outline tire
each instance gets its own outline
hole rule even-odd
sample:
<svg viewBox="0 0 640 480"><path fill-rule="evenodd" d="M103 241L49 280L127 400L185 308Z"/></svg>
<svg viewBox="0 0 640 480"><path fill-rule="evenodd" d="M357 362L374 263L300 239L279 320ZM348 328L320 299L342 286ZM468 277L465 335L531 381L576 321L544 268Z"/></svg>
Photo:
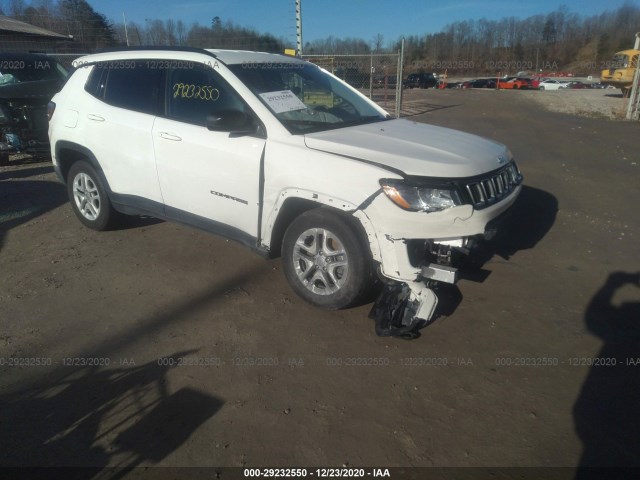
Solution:
<svg viewBox="0 0 640 480"><path fill-rule="evenodd" d="M111 204L106 189L96 171L87 161L77 161L70 169L67 178L67 190L72 209L79 220L87 227L99 231L108 230L114 225L117 214Z"/></svg>
<svg viewBox="0 0 640 480"><path fill-rule="evenodd" d="M284 272L288 282L297 295L312 305L330 310L342 309L357 304L373 286L375 278L370 252L358 232L355 221L323 208L319 208L303 213L290 224L285 233L282 244L282 257Z"/></svg>
<svg viewBox="0 0 640 480"><path fill-rule="evenodd" d="M538 88L540 91L544 91L546 89L544 88L546 87L542 86Z"/></svg>

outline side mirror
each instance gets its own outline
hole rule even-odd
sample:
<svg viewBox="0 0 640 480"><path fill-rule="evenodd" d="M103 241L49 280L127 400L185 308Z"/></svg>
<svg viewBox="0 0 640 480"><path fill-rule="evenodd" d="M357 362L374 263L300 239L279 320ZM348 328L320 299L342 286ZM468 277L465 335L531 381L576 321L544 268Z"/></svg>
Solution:
<svg viewBox="0 0 640 480"><path fill-rule="evenodd" d="M208 130L213 131L250 134L256 132L256 126L252 117L241 111L229 109L230 110L223 110L207 115L206 122L206 126Z"/></svg>

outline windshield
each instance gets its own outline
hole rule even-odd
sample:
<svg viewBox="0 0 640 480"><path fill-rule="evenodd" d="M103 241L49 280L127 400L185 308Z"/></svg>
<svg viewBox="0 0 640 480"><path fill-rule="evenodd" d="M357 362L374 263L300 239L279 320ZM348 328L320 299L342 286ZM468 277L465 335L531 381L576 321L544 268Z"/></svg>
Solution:
<svg viewBox="0 0 640 480"><path fill-rule="evenodd" d="M313 64L303 63L285 62L281 63L256 63L231 65L230 68L274 114L283 125L293 134L303 134L386 120L390 117L379 112L374 106L351 89L329 75Z"/></svg>
<svg viewBox="0 0 640 480"><path fill-rule="evenodd" d="M68 74L64 68L56 61L49 59L0 58L0 85L4 85L35 81L48 80L65 80Z"/></svg>
<svg viewBox="0 0 640 480"><path fill-rule="evenodd" d="M625 54L616 54L613 58L610 63L610 67L611 69L615 69L628 68L629 66L629 56Z"/></svg>

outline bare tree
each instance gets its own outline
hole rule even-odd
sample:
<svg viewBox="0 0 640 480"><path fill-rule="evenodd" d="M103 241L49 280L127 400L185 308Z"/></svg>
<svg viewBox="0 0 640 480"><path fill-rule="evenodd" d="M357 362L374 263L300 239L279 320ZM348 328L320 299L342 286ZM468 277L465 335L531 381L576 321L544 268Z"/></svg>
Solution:
<svg viewBox="0 0 640 480"><path fill-rule="evenodd" d="M374 53L378 53L382 51L384 43L384 37L381 33L377 33L374 37L372 41L372 45Z"/></svg>

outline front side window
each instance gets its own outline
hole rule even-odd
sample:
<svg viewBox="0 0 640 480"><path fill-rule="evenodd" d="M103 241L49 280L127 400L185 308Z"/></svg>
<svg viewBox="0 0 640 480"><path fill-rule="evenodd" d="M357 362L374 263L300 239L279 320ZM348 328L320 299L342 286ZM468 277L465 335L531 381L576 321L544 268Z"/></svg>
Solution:
<svg viewBox="0 0 640 480"><path fill-rule="evenodd" d="M164 70L149 66L149 62L129 60L131 61L103 62L95 65L93 70L107 70L104 95L104 101L110 105L144 113L159 115L163 113Z"/></svg>
<svg viewBox="0 0 640 480"><path fill-rule="evenodd" d="M272 112L291 133L298 134L315 132L367 123L382 121L388 118L349 87L340 82L313 64L300 62L262 63L233 64L229 68Z"/></svg>
<svg viewBox="0 0 640 480"><path fill-rule="evenodd" d="M202 126L206 125L207 116L226 110L235 110L249 113L245 104L237 93L224 81L220 75L207 66L195 63L189 63L183 67L172 68L169 75L167 92L168 102L168 116L173 119Z"/></svg>

